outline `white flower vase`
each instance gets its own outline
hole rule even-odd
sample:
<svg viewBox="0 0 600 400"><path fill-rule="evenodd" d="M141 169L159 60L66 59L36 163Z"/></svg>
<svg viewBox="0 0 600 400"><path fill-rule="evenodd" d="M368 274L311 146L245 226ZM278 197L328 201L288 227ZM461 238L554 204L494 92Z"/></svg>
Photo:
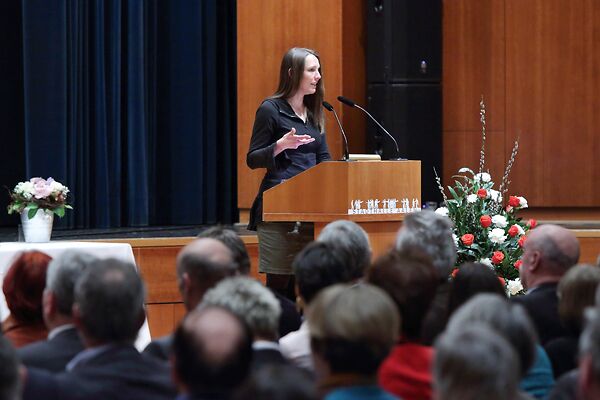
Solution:
<svg viewBox="0 0 600 400"><path fill-rule="evenodd" d="M32 243L40 243L49 242L51 237L54 215L52 211L43 210L39 209L33 218L29 220L27 211L23 211L21 214L21 221L25 242Z"/></svg>

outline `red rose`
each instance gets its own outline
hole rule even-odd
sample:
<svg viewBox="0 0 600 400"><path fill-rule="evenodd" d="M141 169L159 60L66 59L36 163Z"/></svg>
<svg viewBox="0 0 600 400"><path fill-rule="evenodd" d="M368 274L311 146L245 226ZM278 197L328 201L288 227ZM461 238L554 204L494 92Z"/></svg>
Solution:
<svg viewBox="0 0 600 400"><path fill-rule="evenodd" d="M477 191L477 195L478 197L483 199L487 197L487 193L486 189L480 189Z"/></svg>
<svg viewBox="0 0 600 400"><path fill-rule="evenodd" d="M462 243L466 246L469 246L473 244L474 240L474 235L470 234L464 234L461 238Z"/></svg>
<svg viewBox="0 0 600 400"><path fill-rule="evenodd" d="M503 252L499 251L495 251L492 256L492 260L491 258L492 263L497 265L502 263L502 260L503 262L505 256Z"/></svg>
<svg viewBox="0 0 600 400"><path fill-rule="evenodd" d="M515 268L519 270L522 264L522 260L518 260L513 264Z"/></svg>
<svg viewBox="0 0 600 400"><path fill-rule="evenodd" d="M509 199L508 204L513 207L517 207L520 205L520 201L518 197L514 196L509 196Z"/></svg>
<svg viewBox="0 0 600 400"><path fill-rule="evenodd" d="M537 221L534 219L529 219L528 223L527 224L531 230L537 226Z"/></svg>
<svg viewBox="0 0 600 400"><path fill-rule="evenodd" d="M458 267L457 269L456 267L452 272L452 278L455 278L457 274L459 271Z"/></svg>
<svg viewBox="0 0 600 400"><path fill-rule="evenodd" d="M502 286L505 286L506 284L505 280L501 277L498 277L499 281L501 282Z"/></svg>
<svg viewBox="0 0 600 400"><path fill-rule="evenodd" d="M517 225L513 225L509 228L508 233L508 235L511 237L515 237L519 232Z"/></svg>
<svg viewBox="0 0 600 400"><path fill-rule="evenodd" d="M480 223L483 228L487 228L491 226L492 222L491 217L488 215L484 215L480 217Z"/></svg>
<svg viewBox="0 0 600 400"><path fill-rule="evenodd" d="M527 237L525 236L523 236L519 239L518 244L521 247L523 247Z"/></svg>

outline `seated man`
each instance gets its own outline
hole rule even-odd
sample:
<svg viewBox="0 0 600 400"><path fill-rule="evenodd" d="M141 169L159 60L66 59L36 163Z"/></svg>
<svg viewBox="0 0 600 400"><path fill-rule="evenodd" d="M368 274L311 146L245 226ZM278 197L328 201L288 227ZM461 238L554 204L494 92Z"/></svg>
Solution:
<svg viewBox="0 0 600 400"><path fill-rule="evenodd" d="M67 364L75 355L85 349L74 324L72 312L74 288L78 279L95 258L89 254L76 252L66 252L51 261L48 267L46 278L46 288L43 295L43 311L45 324L49 331L47 340L35 342L18 350L19 357L25 366L38 368L53 372L59 372L64 371Z"/></svg>
<svg viewBox="0 0 600 400"><path fill-rule="evenodd" d="M253 354L252 369L257 370L266 365L275 364L281 365L286 363L281 353L277 342L278 338L278 323L281 312L281 308L279 302L270 290L259 282L249 277L238 276L233 278L229 278L222 281L205 295L201 306L218 306L226 308L243 320L249 327L253 337Z"/></svg>
<svg viewBox="0 0 600 400"><path fill-rule="evenodd" d="M190 312L174 335L173 352L173 376L182 395L180 399L190 400L195 399L227 399L230 395L246 378L249 372L252 355L252 339L251 334L244 322L228 310L220 307L208 306Z"/></svg>
<svg viewBox="0 0 600 400"><path fill-rule="evenodd" d="M93 262L76 284L73 311L73 318L86 348L68 363L65 372L53 376L44 371L28 369L23 399L42 399L87 400L100 399L138 399L159 400L175 398L175 390L170 380L170 374L168 366L157 360L141 355L133 345L139 329L144 321L144 287L134 265L115 259L106 259Z"/></svg>

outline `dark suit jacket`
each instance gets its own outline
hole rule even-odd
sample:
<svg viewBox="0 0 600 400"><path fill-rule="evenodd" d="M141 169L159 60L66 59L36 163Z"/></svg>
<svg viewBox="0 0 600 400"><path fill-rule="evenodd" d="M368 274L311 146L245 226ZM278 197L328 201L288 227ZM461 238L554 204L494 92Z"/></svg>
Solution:
<svg viewBox="0 0 600 400"><path fill-rule="evenodd" d="M38 341L17 350L17 353L23 364L28 367L33 367L43 369L52 372L59 372L64 371L67 364L75 355L84 349L84 347L75 327L71 327L59 333L50 340Z"/></svg>
<svg viewBox="0 0 600 400"><path fill-rule="evenodd" d="M255 349L253 352L252 364L251 367L252 371L256 371L265 366L270 365L287 365L288 362L283 356L279 350L271 349Z"/></svg>
<svg viewBox="0 0 600 400"><path fill-rule="evenodd" d="M534 290L523 296L512 297L511 300L524 306L532 320L534 324L540 340L540 344L544 345L551 339L567 335L568 333L559 320L558 309L557 283L550 283L538 286Z"/></svg>
<svg viewBox="0 0 600 400"><path fill-rule="evenodd" d="M167 365L150 357L142 355L131 345L124 345L111 348L75 366L72 370L55 375L32 368L28 370L23 396L23 400L35 400L39 399L52 400L93 400L98 399L127 400L171 400L176 397L176 392L170 380L170 371Z"/></svg>
<svg viewBox="0 0 600 400"><path fill-rule="evenodd" d="M275 291L271 291L276 297L280 304L282 310L279 321L279 337L282 337L291 332L298 330L302 322L301 317L296 308L296 304L286 297L280 294Z"/></svg>
<svg viewBox="0 0 600 400"><path fill-rule="evenodd" d="M170 334L151 341L142 352L144 355L148 355L154 357L163 361L168 361L171 351L173 340L173 336L174 335Z"/></svg>

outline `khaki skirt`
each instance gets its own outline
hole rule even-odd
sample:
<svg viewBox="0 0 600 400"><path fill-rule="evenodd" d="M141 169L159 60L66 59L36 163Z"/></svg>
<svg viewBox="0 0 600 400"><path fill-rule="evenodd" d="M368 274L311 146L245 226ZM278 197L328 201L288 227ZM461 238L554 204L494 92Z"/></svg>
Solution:
<svg viewBox="0 0 600 400"><path fill-rule="evenodd" d="M257 233L259 244L259 272L271 274L289 275L293 275L292 263L296 255L309 243L314 239L314 226L312 223L276 222L260 222L257 226Z"/></svg>

